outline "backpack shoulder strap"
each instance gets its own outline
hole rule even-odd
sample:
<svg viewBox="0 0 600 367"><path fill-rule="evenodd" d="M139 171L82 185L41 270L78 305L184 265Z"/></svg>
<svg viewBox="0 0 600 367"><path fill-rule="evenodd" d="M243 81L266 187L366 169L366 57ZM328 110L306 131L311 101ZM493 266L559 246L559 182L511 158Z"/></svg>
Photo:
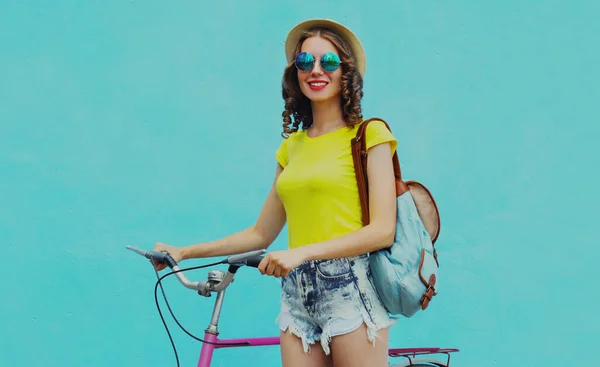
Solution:
<svg viewBox="0 0 600 367"><path fill-rule="evenodd" d="M355 136L351 142L352 154L357 182L362 214L362 219L363 225L367 225L370 221L369 210L368 185L367 168L368 154L366 146L366 129L369 123L373 121L382 121L391 133L391 129L387 122L379 118L370 118L362 123L359 127ZM402 179L397 150L396 150L392 158L396 185L396 191L397 197L408 190L408 186L404 183Z"/></svg>

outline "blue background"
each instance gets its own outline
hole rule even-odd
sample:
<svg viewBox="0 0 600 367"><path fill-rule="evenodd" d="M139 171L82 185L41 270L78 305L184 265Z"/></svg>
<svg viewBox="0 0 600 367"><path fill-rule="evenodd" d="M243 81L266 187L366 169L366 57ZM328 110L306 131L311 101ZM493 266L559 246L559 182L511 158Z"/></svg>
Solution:
<svg viewBox="0 0 600 367"><path fill-rule="evenodd" d="M220 238L253 224L270 186L275 167L274 152L280 142L282 103L280 81L284 63L283 42L288 28L308 17L331 17L348 25L362 38L368 57L364 104L365 115L386 118L398 139L404 177L423 181L433 192L441 210L443 227L438 244L443 288L428 310L392 329L393 346L444 346L462 349L454 358L457 366L558 366L583 364L597 345L600 326L597 315L598 242L598 128L600 3L595 1L347 1L220 1L3 1L0 7L0 232L2 240L0 366L175 366L174 356L153 300L155 275L147 261L124 249L129 244L150 250L157 240L179 246ZM277 336L278 281L243 268L226 297L220 337ZM178 286L170 277L165 288L177 317L194 334L201 335L209 320L212 302ZM278 347L217 351L214 365L279 366ZM168 318L183 365L195 365L200 345L186 335ZM278 249L286 247L285 232L273 246ZM202 269L188 274L196 279L207 275ZM205 264L199 259L184 266Z"/></svg>

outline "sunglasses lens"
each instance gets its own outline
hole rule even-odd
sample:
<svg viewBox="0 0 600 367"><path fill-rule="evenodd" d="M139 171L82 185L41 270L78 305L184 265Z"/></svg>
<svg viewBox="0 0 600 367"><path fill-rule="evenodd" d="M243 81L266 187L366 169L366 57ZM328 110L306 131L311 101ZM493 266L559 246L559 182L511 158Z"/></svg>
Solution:
<svg viewBox="0 0 600 367"><path fill-rule="evenodd" d="M302 52L296 57L295 64L298 69L302 71L306 71L311 70L314 64L314 59L312 55L308 53L304 52Z"/></svg>
<svg viewBox="0 0 600 367"><path fill-rule="evenodd" d="M324 55L323 56L321 60L321 66L325 71L330 72L335 71L339 66L341 62L340 61L339 56L334 53L329 52Z"/></svg>

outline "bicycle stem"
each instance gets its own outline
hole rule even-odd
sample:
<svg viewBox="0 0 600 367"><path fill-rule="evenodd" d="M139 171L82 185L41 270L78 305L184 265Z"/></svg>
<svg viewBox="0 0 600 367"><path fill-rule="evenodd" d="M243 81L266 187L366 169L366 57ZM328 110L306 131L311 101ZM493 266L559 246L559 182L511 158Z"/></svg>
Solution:
<svg viewBox="0 0 600 367"><path fill-rule="evenodd" d="M210 323L205 330L205 332L216 335L218 335L218 324L223 303L225 293L225 289L230 282L230 280L221 290L217 291L217 296L214 305ZM225 279L229 276L233 279L233 274L229 271L225 274L220 271L210 271L209 274L209 283L213 277L213 279L221 277L222 279L219 283L219 285L225 283Z"/></svg>

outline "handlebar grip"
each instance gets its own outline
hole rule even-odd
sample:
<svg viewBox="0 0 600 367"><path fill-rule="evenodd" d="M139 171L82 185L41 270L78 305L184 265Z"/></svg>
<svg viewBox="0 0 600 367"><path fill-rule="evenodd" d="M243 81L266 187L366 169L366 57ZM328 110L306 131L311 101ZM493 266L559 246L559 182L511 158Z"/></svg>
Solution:
<svg viewBox="0 0 600 367"><path fill-rule="evenodd" d="M176 261L172 258L170 254L165 252L159 252L149 251L144 255L148 258L156 261L160 263L165 263L171 268L172 268L177 265Z"/></svg>
<svg viewBox="0 0 600 367"><path fill-rule="evenodd" d="M245 260L247 266L257 268L264 257L265 256L259 255L257 256L249 257L249 258Z"/></svg>
<svg viewBox="0 0 600 367"><path fill-rule="evenodd" d="M158 262L167 264L171 268L172 268L178 265L176 261L171 257L171 255L165 252L147 251L136 248L128 245L126 248L138 254L147 258Z"/></svg>

